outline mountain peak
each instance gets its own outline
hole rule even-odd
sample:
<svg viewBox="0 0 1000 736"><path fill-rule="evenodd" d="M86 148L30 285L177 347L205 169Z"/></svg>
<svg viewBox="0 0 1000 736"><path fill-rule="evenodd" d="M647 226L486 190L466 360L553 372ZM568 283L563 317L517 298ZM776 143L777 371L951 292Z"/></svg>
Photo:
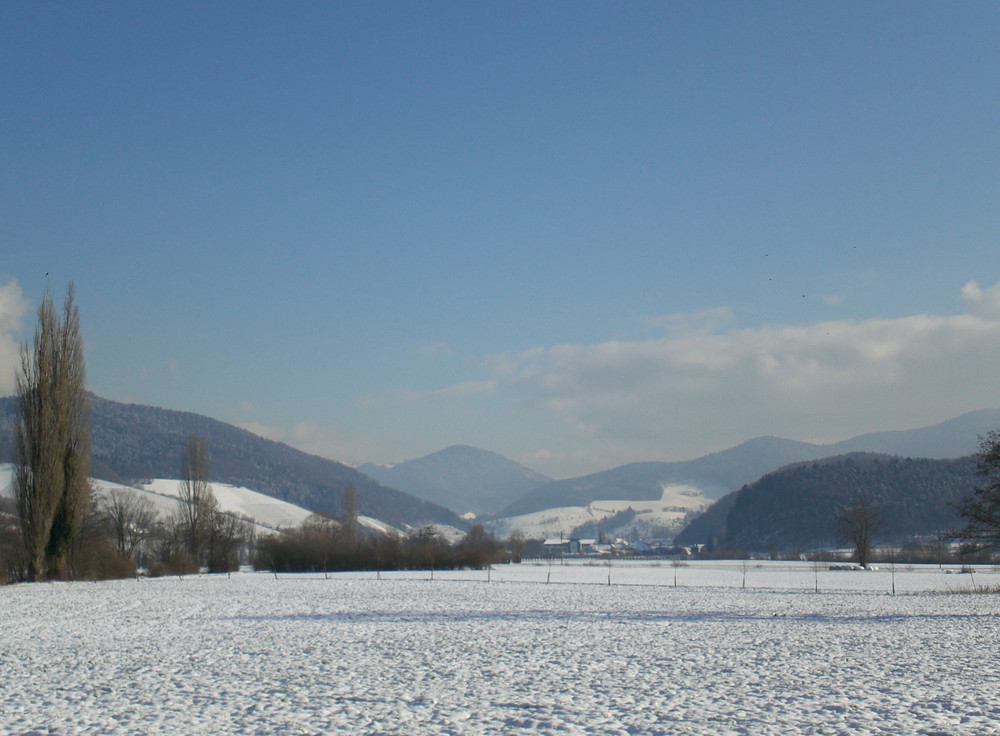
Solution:
<svg viewBox="0 0 1000 736"><path fill-rule="evenodd" d="M428 455L391 466L368 464L359 466L359 470L383 483L452 509L459 513L473 512L478 515L494 513L515 498L551 481L551 479L494 452L466 445L453 445Z"/></svg>

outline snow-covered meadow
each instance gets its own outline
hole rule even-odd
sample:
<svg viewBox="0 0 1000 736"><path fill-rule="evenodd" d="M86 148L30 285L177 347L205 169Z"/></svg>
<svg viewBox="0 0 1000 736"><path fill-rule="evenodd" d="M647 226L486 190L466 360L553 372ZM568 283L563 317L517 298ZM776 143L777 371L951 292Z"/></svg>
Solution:
<svg viewBox="0 0 1000 736"><path fill-rule="evenodd" d="M0 732L15 734L517 734L986 734L1000 732L1000 667L996 651L1000 629L1000 596L946 594L1000 583L1000 573L988 568L957 575L934 567L852 572L820 570L807 563L693 563L683 566L617 562L611 565L525 563L480 572L282 575L245 572L228 576L20 585L0 588Z"/></svg>
<svg viewBox="0 0 1000 736"><path fill-rule="evenodd" d="M584 506L558 507L512 517L497 519L486 524L498 538L508 538L513 531L519 531L527 538L559 537L561 531L575 528L584 524L599 522L617 513L630 509L635 512L634 520L615 532L623 534L630 530L640 530L640 537L649 538L649 529L671 529L676 533L683 528L685 519L693 512L704 511L712 502L701 489L685 484L663 484L661 498L654 500L618 499L596 500Z"/></svg>

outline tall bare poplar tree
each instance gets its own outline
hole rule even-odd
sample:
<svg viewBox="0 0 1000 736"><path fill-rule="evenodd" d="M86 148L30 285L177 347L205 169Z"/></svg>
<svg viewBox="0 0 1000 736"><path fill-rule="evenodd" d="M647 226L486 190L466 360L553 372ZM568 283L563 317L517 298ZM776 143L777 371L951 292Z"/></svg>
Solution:
<svg viewBox="0 0 1000 736"><path fill-rule="evenodd" d="M206 439L191 433L186 443L182 455L181 479L179 486L180 516L180 525L186 549L195 562L200 562L201 554L212 531L213 518L218 505L209 481L209 459Z"/></svg>
<svg viewBox="0 0 1000 736"><path fill-rule="evenodd" d="M65 576L66 553L86 511L89 499L90 419L89 401L85 387L85 366L78 308L74 302L75 290L72 282L68 289L62 317L56 312L50 294L46 293L39 307L33 347L21 346L21 370L17 378L18 420L15 426L15 495L28 562L29 580L40 580L46 573L58 577Z"/></svg>

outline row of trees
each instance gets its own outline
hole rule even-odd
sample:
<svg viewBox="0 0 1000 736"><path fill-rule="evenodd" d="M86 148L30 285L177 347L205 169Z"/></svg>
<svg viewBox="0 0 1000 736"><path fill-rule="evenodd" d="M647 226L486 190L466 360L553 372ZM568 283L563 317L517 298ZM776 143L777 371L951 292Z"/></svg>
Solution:
<svg viewBox="0 0 1000 736"><path fill-rule="evenodd" d="M303 572L357 570L453 569L465 568L483 569L495 564L511 561L512 557L509 551L480 525L475 526L456 544L451 544L431 526L423 527L417 534L405 538L398 535L377 533L359 539L345 516L338 518L325 514L314 514L296 529L263 538L257 541L253 560L255 569L277 572Z"/></svg>

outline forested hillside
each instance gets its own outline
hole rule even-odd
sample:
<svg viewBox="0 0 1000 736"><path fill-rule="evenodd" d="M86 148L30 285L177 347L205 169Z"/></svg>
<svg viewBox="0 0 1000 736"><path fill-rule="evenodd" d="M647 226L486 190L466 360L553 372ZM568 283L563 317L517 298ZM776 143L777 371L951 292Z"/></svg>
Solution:
<svg viewBox="0 0 1000 736"><path fill-rule="evenodd" d="M721 526L721 514L709 510L696 528L694 523L677 538L687 543L721 540L726 547L751 551L806 549L837 544L836 516L841 509L864 502L875 508L882 522L875 543L907 540L916 537L935 537L961 525L952 505L972 491L977 482L975 457L946 460L916 459L870 454L852 454L785 467L741 488L734 497L723 500L731 506Z"/></svg>
<svg viewBox="0 0 1000 736"><path fill-rule="evenodd" d="M675 544L684 546L705 545L715 546L723 544L725 540L727 517L737 498L739 491L733 491L715 502L701 514L692 519L675 538Z"/></svg>

